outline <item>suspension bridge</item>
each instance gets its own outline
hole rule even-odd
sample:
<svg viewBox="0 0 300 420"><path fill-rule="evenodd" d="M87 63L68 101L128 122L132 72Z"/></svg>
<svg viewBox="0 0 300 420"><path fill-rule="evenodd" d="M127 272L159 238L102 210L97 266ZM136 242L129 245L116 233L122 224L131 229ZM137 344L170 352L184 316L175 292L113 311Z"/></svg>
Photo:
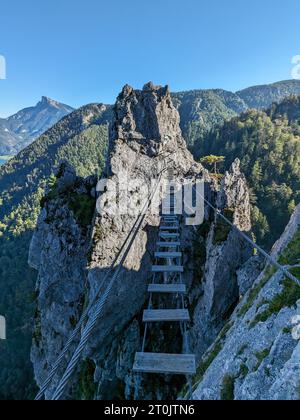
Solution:
<svg viewBox="0 0 300 420"><path fill-rule="evenodd" d="M146 373L147 374L186 375L190 390L190 396L192 396L192 382L191 378L196 372L196 364L195 355L190 354L187 325L190 321L190 317L188 309L186 309L184 296L187 292L185 283L183 281L182 276L184 269L182 262L182 257L180 237L180 226L178 217L175 213L175 197L171 194L170 201L170 213L161 216L161 224L159 228L159 240L156 245L158 250L155 253L156 265L152 265L152 283L148 286L149 300L148 309L143 312L143 322L145 326L142 348L141 352L136 353L133 369L133 372L140 374ZM157 353L146 352L147 335L148 331L154 323L171 323L179 323L183 339L182 346L183 354ZM153 300L154 295L171 295L166 308L162 309L154 309ZM170 302L175 307L170 307Z"/></svg>

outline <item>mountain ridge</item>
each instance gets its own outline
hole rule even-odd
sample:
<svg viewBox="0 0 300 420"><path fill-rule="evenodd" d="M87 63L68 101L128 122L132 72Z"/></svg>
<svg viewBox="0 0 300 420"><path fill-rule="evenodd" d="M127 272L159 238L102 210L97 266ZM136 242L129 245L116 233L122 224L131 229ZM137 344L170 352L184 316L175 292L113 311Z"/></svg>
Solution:
<svg viewBox="0 0 300 420"><path fill-rule="evenodd" d="M181 129L190 149L197 155L197 150L203 139L211 129L250 108L267 109L275 102L279 102L289 95L300 95L300 80L284 80L275 83L253 86L235 92L219 88L185 90L171 93L172 98L181 118ZM24 148L50 128L62 118L72 112L75 108L42 95L41 100L34 106L25 108L7 118L0 118L0 156L14 155Z"/></svg>
<svg viewBox="0 0 300 420"><path fill-rule="evenodd" d="M291 95L300 95L300 80L287 80L278 82L268 85L259 85L235 92L228 91L223 89L198 89L190 91L185 91L173 93L172 97L181 117L181 129L190 149L197 159L200 157L200 151L203 146L203 142L211 130L247 110L253 108L261 110L268 109L275 103L279 103L287 97Z"/></svg>
<svg viewBox="0 0 300 420"><path fill-rule="evenodd" d="M54 100L45 96L43 96L39 102L34 106L25 108L10 117L0 119L0 155L13 155L15 154L24 148L50 128L62 118L74 111L74 108Z"/></svg>

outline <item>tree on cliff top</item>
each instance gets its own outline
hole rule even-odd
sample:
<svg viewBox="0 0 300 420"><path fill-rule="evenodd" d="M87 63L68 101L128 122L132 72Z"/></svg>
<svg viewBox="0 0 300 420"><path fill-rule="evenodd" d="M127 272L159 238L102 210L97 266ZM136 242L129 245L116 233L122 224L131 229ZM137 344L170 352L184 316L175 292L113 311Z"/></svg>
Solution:
<svg viewBox="0 0 300 420"><path fill-rule="evenodd" d="M225 161L225 157L223 156L210 155L202 158L202 159L199 161L205 165L213 166L214 168L214 173L217 174L217 165Z"/></svg>

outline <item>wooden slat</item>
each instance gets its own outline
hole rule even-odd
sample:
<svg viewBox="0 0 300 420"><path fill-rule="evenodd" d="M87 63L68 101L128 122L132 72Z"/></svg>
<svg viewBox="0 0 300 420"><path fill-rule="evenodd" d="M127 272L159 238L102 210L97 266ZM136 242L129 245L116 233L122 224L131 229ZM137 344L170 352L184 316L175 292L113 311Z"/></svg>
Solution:
<svg viewBox="0 0 300 420"><path fill-rule="evenodd" d="M189 322L190 318L188 310L182 309L160 309L158 310L145 310L143 316L143 322L177 322Z"/></svg>
<svg viewBox="0 0 300 420"><path fill-rule="evenodd" d="M163 225L160 226L166 226L173 225L171 226L179 227L179 223L178 222L174 220L175 221L171 220L162 220L163 224Z"/></svg>
<svg viewBox="0 0 300 420"><path fill-rule="evenodd" d="M143 353L142 353L136 353L135 358L133 369L134 372L146 373L167 374L171 374L194 375L196 372L196 364L194 355L176 354Z"/></svg>
<svg viewBox="0 0 300 420"><path fill-rule="evenodd" d="M161 231L160 236L162 238L167 239L171 239L178 238L180 235L177 233L162 233Z"/></svg>
<svg viewBox="0 0 300 420"><path fill-rule="evenodd" d="M150 284L148 288L148 292L153 293L160 293L173 294L171 293L180 294L185 294L186 292L186 285L184 284Z"/></svg>
<svg viewBox="0 0 300 420"><path fill-rule="evenodd" d="M156 258L178 258L182 257L182 253L180 252L156 252L155 255Z"/></svg>
<svg viewBox="0 0 300 420"><path fill-rule="evenodd" d="M160 231L178 231L179 229L179 227L177 226L160 226Z"/></svg>
<svg viewBox="0 0 300 420"><path fill-rule="evenodd" d="M159 247L166 248L172 248L180 246L180 242L157 242L157 246Z"/></svg>
<svg viewBox="0 0 300 420"><path fill-rule="evenodd" d="M169 265L156 265L152 266L152 273L182 273L184 272L184 268L183 266Z"/></svg>

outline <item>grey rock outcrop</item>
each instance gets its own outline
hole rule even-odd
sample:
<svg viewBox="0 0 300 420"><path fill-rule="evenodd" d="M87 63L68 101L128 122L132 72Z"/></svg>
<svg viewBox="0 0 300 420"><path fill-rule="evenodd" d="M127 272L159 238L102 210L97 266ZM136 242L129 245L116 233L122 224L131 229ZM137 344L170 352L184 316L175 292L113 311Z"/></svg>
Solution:
<svg viewBox="0 0 300 420"><path fill-rule="evenodd" d="M74 186L76 179L76 172L74 168L67 162L62 162L55 174L57 178L57 192L59 193L63 193L67 191L73 186Z"/></svg>
<svg viewBox="0 0 300 420"><path fill-rule="evenodd" d="M214 340L226 322L238 302L240 294L238 279L238 271L252 255L252 249L238 233L235 228L230 228L216 213L211 216L211 222L200 246L205 246L205 258L203 262L203 275L201 280L202 296L190 304L194 307L193 320L193 325L191 332L192 347L199 358ZM247 233L251 230L249 193L245 179L240 170L239 161L236 160L221 182L221 186L215 197L216 206L239 230Z"/></svg>
<svg viewBox="0 0 300 420"><path fill-rule="evenodd" d="M57 183L44 199L43 206L31 244L29 255L29 264L38 271L38 281L36 286L37 302L31 357L34 367L36 380L38 385L42 384L50 368L56 360L69 337L70 333L78 321L82 311L85 300L87 270L87 254L90 246L89 231L92 227L84 226L74 213L72 203L85 197L89 198L89 192L91 188L90 180L84 181L77 178L74 169L64 162L60 166L57 171ZM84 195L75 191L79 188L85 191ZM90 201L94 209L95 201L91 196ZM51 386L46 396L50 396L52 391ZM63 373L59 370L57 378ZM66 192L66 184L69 192Z"/></svg>
<svg viewBox="0 0 300 420"><path fill-rule="evenodd" d="M237 272L237 279L240 297L244 296L253 285L255 281L261 272L264 266L264 258L259 256L254 256L247 261Z"/></svg>
<svg viewBox="0 0 300 420"><path fill-rule="evenodd" d="M201 361L202 366L209 360L208 367L204 373L199 373L195 385L194 399L200 399L273 400L300 400L300 361L299 352L300 288L292 281L283 277L285 276L268 265L256 280L253 287L239 304L223 332ZM298 264L296 256L299 252L300 214L300 205L295 211L284 233L273 249L273 255L281 264L293 266Z"/></svg>

